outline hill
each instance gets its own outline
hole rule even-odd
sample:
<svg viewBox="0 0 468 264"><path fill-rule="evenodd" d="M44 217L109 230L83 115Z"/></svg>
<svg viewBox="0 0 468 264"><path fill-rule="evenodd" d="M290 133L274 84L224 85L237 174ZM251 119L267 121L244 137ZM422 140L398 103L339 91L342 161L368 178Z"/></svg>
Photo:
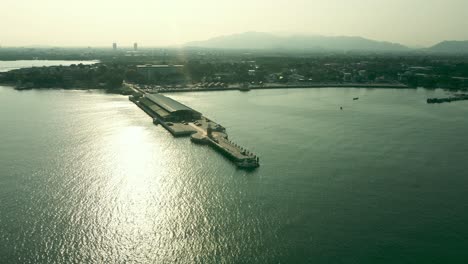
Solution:
<svg viewBox="0 0 468 264"><path fill-rule="evenodd" d="M459 53L457 54L463 53L468 54L468 41L443 41L429 48L428 51L434 52L449 53Z"/></svg>
<svg viewBox="0 0 468 264"><path fill-rule="evenodd" d="M359 37L339 36L333 37L329 36L307 35L279 36L270 33L252 32L217 37L203 41L191 42L184 45L188 47L215 48L222 49L274 49L297 50L324 51L334 50L345 51L407 51L410 49L400 44L387 42L376 41Z"/></svg>

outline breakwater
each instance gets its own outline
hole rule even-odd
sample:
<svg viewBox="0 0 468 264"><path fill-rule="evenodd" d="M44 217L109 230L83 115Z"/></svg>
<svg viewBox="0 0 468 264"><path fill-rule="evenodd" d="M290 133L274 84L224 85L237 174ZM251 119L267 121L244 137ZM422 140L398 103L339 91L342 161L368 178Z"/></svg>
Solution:
<svg viewBox="0 0 468 264"><path fill-rule="evenodd" d="M459 101L468 100L468 95L466 94L458 94L452 97L442 98L431 98L427 99L427 103L430 104L451 103L449 102Z"/></svg>

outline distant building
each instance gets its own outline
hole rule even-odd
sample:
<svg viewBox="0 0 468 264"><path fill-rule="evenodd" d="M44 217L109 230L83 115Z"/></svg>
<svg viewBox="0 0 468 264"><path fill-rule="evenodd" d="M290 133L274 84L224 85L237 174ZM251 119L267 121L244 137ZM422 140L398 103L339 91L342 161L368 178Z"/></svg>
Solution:
<svg viewBox="0 0 468 264"><path fill-rule="evenodd" d="M170 75L176 75L181 74L183 73L184 65L157 65L147 64L145 65L138 65L137 67L137 71L141 74L149 81L158 79L158 77L166 77Z"/></svg>
<svg viewBox="0 0 468 264"><path fill-rule="evenodd" d="M350 73L345 72L344 74L343 72L343 81L347 82L351 81L352 77L352 74Z"/></svg>
<svg viewBox="0 0 468 264"><path fill-rule="evenodd" d="M279 79L279 75L274 73L271 74L270 74L266 77L266 81L270 83L274 83L278 81Z"/></svg>
<svg viewBox="0 0 468 264"><path fill-rule="evenodd" d="M118 50L117 49L117 43L113 43L113 45L112 46L114 51Z"/></svg>
<svg viewBox="0 0 468 264"><path fill-rule="evenodd" d="M298 74L295 73L289 76L289 81L292 82L301 82L305 81L305 76Z"/></svg>
<svg viewBox="0 0 468 264"><path fill-rule="evenodd" d="M234 73L232 72L219 72L214 74L214 79L218 81L228 81L233 79Z"/></svg>
<svg viewBox="0 0 468 264"><path fill-rule="evenodd" d="M134 43L133 47L135 52L136 51L138 50L138 43Z"/></svg>
<svg viewBox="0 0 468 264"><path fill-rule="evenodd" d="M410 67L408 67L408 70L416 72L424 72L431 71L432 69L432 67L415 66L414 66Z"/></svg>
<svg viewBox="0 0 468 264"><path fill-rule="evenodd" d="M452 84L455 84L456 86L465 88L468 87L468 78L464 77L453 77L451 78L452 80Z"/></svg>

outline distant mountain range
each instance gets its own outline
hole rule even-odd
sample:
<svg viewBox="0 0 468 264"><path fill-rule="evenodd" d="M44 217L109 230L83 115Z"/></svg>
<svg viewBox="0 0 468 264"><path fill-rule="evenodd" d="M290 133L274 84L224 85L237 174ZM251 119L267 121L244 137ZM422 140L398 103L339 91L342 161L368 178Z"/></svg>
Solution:
<svg viewBox="0 0 468 264"><path fill-rule="evenodd" d="M232 35L217 37L206 40L187 43L185 47L213 48L218 49L239 49L262 50L279 50L310 51L359 51L382 52L403 52L418 51L433 52L456 53L468 53L468 41L444 41L432 47L424 49L413 49L397 43L378 41L367 39L362 37L348 36L333 36L303 35L281 36L275 34L256 32L246 32Z"/></svg>

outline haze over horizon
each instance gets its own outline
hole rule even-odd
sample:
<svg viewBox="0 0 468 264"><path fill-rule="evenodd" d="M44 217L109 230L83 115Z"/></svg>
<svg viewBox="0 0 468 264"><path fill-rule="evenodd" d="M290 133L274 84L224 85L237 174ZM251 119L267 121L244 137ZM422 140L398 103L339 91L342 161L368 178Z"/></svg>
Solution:
<svg viewBox="0 0 468 264"><path fill-rule="evenodd" d="M187 0L165 1L138 0L121 2L105 0L97 2L85 0L79 2L54 0L33 1L21 0L3 0L0 4L0 9L4 11L0 25L0 45L5 46L49 45L54 46L110 46L112 42L116 42L121 46L129 46L136 41L142 46L157 46L176 45L199 40L249 31L266 32L280 32L294 34L314 34L330 36L359 36L375 40L392 42L410 46L430 46L444 40L468 40L468 22L465 18L468 2L463 0L415 0L411 1L397 0L390 1L382 0L373 1L369 0L314 0L279 0L272 3L266 0L247 1L239 0L235 2L208 0L191 1Z"/></svg>

